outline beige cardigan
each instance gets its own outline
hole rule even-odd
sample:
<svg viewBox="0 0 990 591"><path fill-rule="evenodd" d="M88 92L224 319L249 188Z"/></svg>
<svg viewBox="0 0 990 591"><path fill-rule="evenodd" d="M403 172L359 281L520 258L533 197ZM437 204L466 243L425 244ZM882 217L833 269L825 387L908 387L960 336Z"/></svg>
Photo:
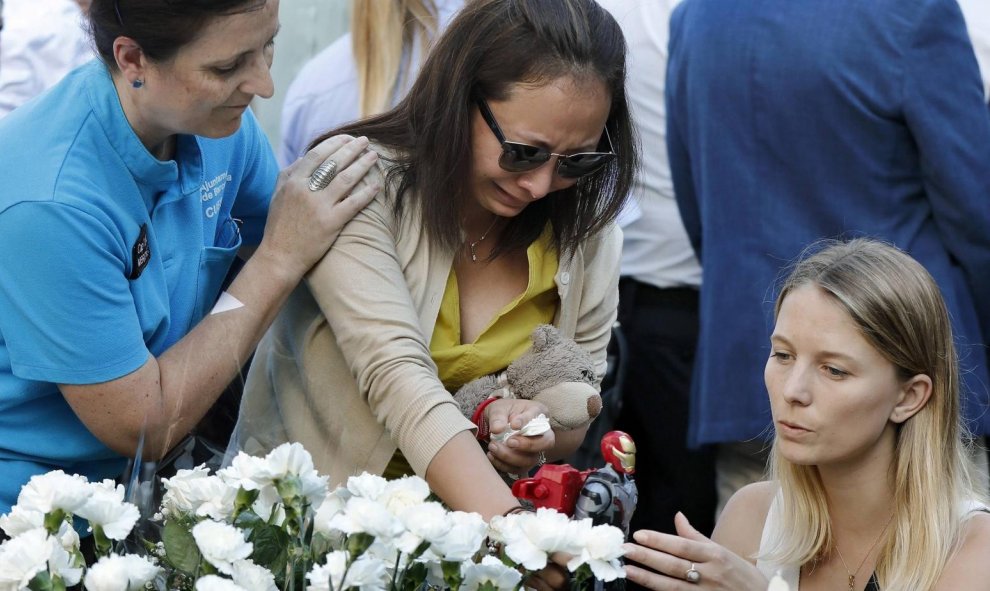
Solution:
<svg viewBox="0 0 990 591"><path fill-rule="evenodd" d="M381 474L399 445L415 472L422 476L439 449L457 433L475 427L458 410L439 378L428 348L454 254L430 244L410 199L398 221L393 214L390 199L381 195L346 226L332 248L295 291L259 345L249 373L232 447L260 455L286 441L301 442L313 456L317 469L337 485L362 472ZM617 309L621 232L614 226L569 255L563 255L555 278L561 303L553 324L591 353L600 377L605 370L605 350Z"/></svg>

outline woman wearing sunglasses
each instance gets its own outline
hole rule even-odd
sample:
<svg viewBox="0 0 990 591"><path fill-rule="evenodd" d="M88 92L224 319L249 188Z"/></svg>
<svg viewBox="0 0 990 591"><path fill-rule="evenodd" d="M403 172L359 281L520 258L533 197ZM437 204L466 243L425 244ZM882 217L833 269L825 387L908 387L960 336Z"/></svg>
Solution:
<svg viewBox="0 0 990 591"><path fill-rule="evenodd" d="M317 265L262 342L248 380L235 443L249 452L261 452L283 441L302 441L335 483L365 471L391 476L416 472L452 508L480 512L486 519L519 506L496 471L523 474L541 461L567 457L582 440L586 427L488 445L488 458L475 437L475 425L455 407L451 393L474 378L500 371L531 346L530 335L535 326L549 322L592 354L600 377L605 367L605 350L616 314L620 235L613 222L627 195L637 158L624 91L625 43L615 20L592 0L479 0L469 3L440 38L407 97L391 111L331 132L367 135L384 156L379 168L387 190L347 226L329 254ZM528 400L497 400L477 415L495 433L523 424L547 408Z"/></svg>

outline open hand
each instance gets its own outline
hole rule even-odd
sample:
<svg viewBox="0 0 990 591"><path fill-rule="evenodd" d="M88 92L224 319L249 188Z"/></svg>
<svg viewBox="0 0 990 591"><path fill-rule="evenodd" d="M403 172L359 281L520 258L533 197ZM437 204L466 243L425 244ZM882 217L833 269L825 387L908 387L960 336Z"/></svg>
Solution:
<svg viewBox="0 0 990 591"><path fill-rule="evenodd" d="M626 573L629 580L645 587L659 591L698 591L702 589L733 591L766 591L769 582L752 563L711 540L693 528L683 514L678 513L675 518L675 525L678 535L671 535L649 530L638 530L633 535L634 543L625 544ZM696 582L690 582L688 573L692 570L697 573Z"/></svg>

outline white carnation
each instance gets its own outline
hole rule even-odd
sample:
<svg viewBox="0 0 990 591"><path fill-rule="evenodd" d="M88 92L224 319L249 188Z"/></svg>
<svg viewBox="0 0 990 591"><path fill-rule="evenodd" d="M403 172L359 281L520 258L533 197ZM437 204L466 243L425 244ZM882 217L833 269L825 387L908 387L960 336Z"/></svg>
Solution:
<svg viewBox="0 0 990 591"><path fill-rule="evenodd" d="M387 588L388 570L385 562L372 556L363 555L350 565L344 581L345 588L355 588L361 591L380 591Z"/></svg>
<svg viewBox="0 0 990 591"><path fill-rule="evenodd" d="M169 479L162 480L166 492L162 500L163 515L168 516L193 515L219 520L228 519L232 514L236 497L237 489L228 485L218 476L209 474L209 470L202 466L189 470L179 470L176 475Z"/></svg>
<svg viewBox="0 0 990 591"><path fill-rule="evenodd" d="M51 538L54 542L52 545L52 551L48 563L48 568L49 572L60 577L67 587L73 587L79 583L83 572L83 567L76 566L72 555L59 543L57 539Z"/></svg>
<svg viewBox="0 0 990 591"><path fill-rule="evenodd" d="M75 513L89 522L91 526L100 526L107 538L115 540L124 540L130 532L140 516L138 509L134 504L124 502L124 485L116 485L112 480L105 480L101 483L94 483L90 485L92 494L85 504Z"/></svg>
<svg viewBox="0 0 990 591"><path fill-rule="evenodd" d="M588 528L588 534L583 537L583 549L569 561L567 567L573 573L583 564L589 565L596 579L608 582L625 576L620 558L624 555L623 545L625 538L623 531L611 525L601 525ZM591 519L580 520L586 522L590 527Z"/></svg>
<svg viewBox="0 0 990 591"><path fill-rule="evenodd" d="M250 509L264 521L279 527L284 523L285 513L281 498L276 489L270 485L262 487L258 496Z"/></svg>
<svg viewBox="0 0 990 591"><path fill-rule="evenodd" d="M338 513L343 510L346 504L346 495L339 494L340 491L346 491L346 489L338 489L338 491L328 494L317 509L313 520L314 532L325 536L329 536L331 531L329 525L331 519Z"/></svg>
<svg viewBox="0 0 990 591"><path fill-rule="evenodd" d="M284 478L288 476L301 476L315 471L311 456L300 443L285 443L272 450L265 458L265 466L261 471L265 478L272 480Z"/></svg>
<svg viewBox="0 0 990 591"><path fill-rule="evenodd" d="M36 528L23 533L16 537L6 541L0 548L0 589L24 589L37 574L48 569L56 549L65 552L54 538L50 537L43 528Z"/></svg>
<svg viewBox="0 0 990 591"><path fill-rule="evenodd" d="M447 534L432 542L433 551L447 561L460 562L470 560L473 555L479 551L487 534L488 527L479 514L455 511L448 514L451 526Z"/></svg>
<svg viewBox="0 0 990 591"><path fill-rule="evenodd" d="M409 476L388 482L377 500L381 503L394 515L398 516L406 509L422 505L430 495L430 490L426 481L417 476Z"/></svg>
<svg viewBox="0 0 990 591"><path fill-rule="evenodd" d="M432 543L441 540L449 531L452 525L449 513L441 504L434 502L430 502L407 508L399 514L399 518L406 529L397 543L399 549L408 554L413 552L421 543L426 542Z"/></svg>
<svg viewBox="0 0 990 591"><path fill-rule="evenodd" d="M250 560L241 560L233 563L232 570L232 578L235 583L247 591L278 591L275 582L274 576L272 572Z"/></svg>
<svg viewBox="0 0 990 591"><path fill-rule="evenodd" d="M496 539L504 543L506 553L512 560L530 570L539 570L546 565L548 555L558 551L573 555L580 554L583 548L582 528L587 528L579 522L573 522L565 515L548 508L539 508L536 513L520 513L511 515L505 518L493 519L493 527Z"/></svg>
<svg viewBox="0 0 990 591"><path fill-rule="evenodd" d="M404 530L401 522L385 509L381 504L363 497L355 496L348 500L343 511L337 513L328 521L328 528L348 534L361 533L366 533L384 541L398 537Z"/></svg>
<svg viewBox="0 0 990 591"><path fill-rule="evenodd" d="M519 583L522 576L520 572L507 566L500 560L493 556L485 556L480 563L465 562L462 566L462 574L463 580L460 590L465 591L474 591L479 589L486 583L490 583L497 591L512 591Z"/></svg>
<svg viewBox="0 0 990 591"><path fill-rule="evenodd" d="M87 570L84 582L85 588L89 591L137 591L142 589L157 576L160 568L145 557L129 554L124 556L112 554L101 558Z"/></svg>
<svg viewBox="0 0 990 591"><path fill-rule="evenodd" d="M195 586L195 591L246 591L244 588L238 585L234 581L215 575L208 575L197 579Z"/></svg>
<svg viewBox="0 0 990 591"><path fill-rule="evenodd" d="M370 500L377 501L384 492L388 484L387 480L380 476L363 472L360 476L350 476L347 481L346 488L352 495L365 498Z"/></svg>
<svg viewBox="0 0 990 591"><path fill-rule="evenodd" d="M90 487L86 478L78 475L67 475L61 469L44 474L32 476L28 483L22 487L16 504L26 510L38 511L44 514L57 510L62 510L68 513L73 513L86 502L90 495Z"/></svg>
<svg viewBox="0 0 990 591"><path fill-rule="evenodd" d="M344 551L334 551L326 555L326 563L322 565L315 565L306 576L309 582L308 591L321 591L342 590L343 577L347 567L348 554Z"/></svg>
<svg viewBox="0 0 990 591"><path fill-rule="evenodd" d="M253 550L253 545L245 540L244 534L240 529L228 524L207 520L193 527L192 534L203 556L207 561L221 572L228 575L232 573L232 566L234 562L248 558Z"/></svg>
<svg viewBox="0 0 990 591"><path fill-rule="evenodd" d="M217 473L221 479L234 489L241 488L250 491L257 490L268 483L267 474L267 463L265 459L240 452L232 461L230 465Z"/></svg>
<svg viewBox="0 0 990 591"><path fill-rule="evenodd" d="M40 528L44 526L44 515L41 511L29 509L19 505L15 505L7 515L0 516L0 526L8 537L12 538L30 530Z"/></svg>

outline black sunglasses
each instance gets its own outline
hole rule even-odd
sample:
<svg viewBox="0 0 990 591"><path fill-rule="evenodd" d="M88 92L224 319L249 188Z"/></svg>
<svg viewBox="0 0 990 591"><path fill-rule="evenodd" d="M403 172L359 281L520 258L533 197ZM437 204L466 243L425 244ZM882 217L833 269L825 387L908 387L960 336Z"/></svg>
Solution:
<svg viewBox="0 0 990 591"><path fill-rule="evenodd" d="M556 171L559 176L566 179L577 179L597 172L614 159L616 155L606 127L604 132L610 152L587 152L568 155L553 153L543 148L513 141L507 141L487 103L483 98L478 98L476 102L482 116L502 147L502 153L499 159L499 164L502 169L509 172L524 172L533 170L543 165L554 156L558 158Z"/></svg>

